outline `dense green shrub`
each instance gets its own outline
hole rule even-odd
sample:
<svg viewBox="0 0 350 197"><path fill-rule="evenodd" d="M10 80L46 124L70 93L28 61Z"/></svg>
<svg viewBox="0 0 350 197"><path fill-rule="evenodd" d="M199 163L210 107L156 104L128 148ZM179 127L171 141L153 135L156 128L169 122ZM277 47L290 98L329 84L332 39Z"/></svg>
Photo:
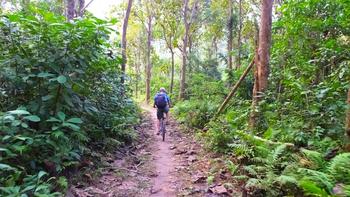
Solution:
<svg viewBox="0 0 350 197"><path fill-rule="evenodd" d="M119 57L106 55L110 50L114 50L109 43L110 27L113 23L105 21L92 17L80 18L68 23L64 17L37 7L32 6L25 12L17 12L4 15L0 17L0 120L0 195L25 196L37 196L47 194L54 196L59 194L53 191L64 190L67 186L67 182L64 177L56 178L65 171L75 169L86 155L91 147L105 149L126 143L130 143L135 136L131 126L138 121L137 116L138 112L133 102L128 98L127 87L120 84Z"/></svg>
<svg viewBox="0 0 350 197"><path fill-rule="evenodd" d="M175 107L174 111L180 122L184 123L188 126L194 128L203 128L209 121L215 113L218 107L218 101L226 95L227 90L224 86L222 81L218 81L212 77L201 74L197 74L192 76L188 90L188 95L190 99L179 103Z"/></svg>
<svg viewBox="0 0 350 197"><path fill-rule="evenodd" d="M303 1L285 1L277 10L282 14L273 22L269 85L258 108L259 117L254 129L249 126L249 117L251 113L251 95L253 80L249 74L236 94L231 100L226 111L215 119L206 119L202 117L209 113L207 109L202 107L209 103L213 106L219 106L224 99L226 88L219 86L213 86L208 73L206 77L195 73L189 83L189 100L181 103L175 111L181 121L185 122L188 126L202 128L205 124L206 128L202 134L210 148L218 152L232 155L238 163L229 166L236 166L233 171L234 176L239 182L243 182L247 192L253 195L274 196L301 195L302 193L312 196L324 196L335 195L334 188L339 186L345 196L349 189L348 170L344 167L349 164L348 154L341 151L344 141L344 125L345 113L348 107L346 103L346 94L349 88L350 72L349 30L346 25L349 21L349 4L341 0L330 1L316 0L307 0ZM234 70L228 74L227 84L237 81L241 74L241 70ZM222 89L224 94L218 94ZM217 109L212 109L213 114Z"/></svg>

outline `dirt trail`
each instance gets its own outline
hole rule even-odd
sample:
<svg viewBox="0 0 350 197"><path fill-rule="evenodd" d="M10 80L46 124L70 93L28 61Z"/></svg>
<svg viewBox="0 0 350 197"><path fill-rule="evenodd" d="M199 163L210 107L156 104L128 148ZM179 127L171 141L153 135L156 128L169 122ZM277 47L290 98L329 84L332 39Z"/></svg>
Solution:
<svg viewBox="0 0 350 197"><path fill-rule="evenodd" d="M153 146L154 150L153 155L153 159L157 176L153 178L153 184L150 196L159 197L169 196L168 197L176 196L176 185L174 174L175 176L175 166L178 166L179 164L178 160L171 154L171 150L173 147L171 144L173 139L170 132L168 132L166 136L165 141L160 140L160 136L154 141ZM153 130L150 131L150 135L155 134L157 127L156 125L158 121L156 115L155 110L147 106L141 107L148 112L151 118L153 125ZM168 131L172 131L169 127Z"/></svg>
<svg viewBox="0 0 350 197"><path fill-rule="evenodd" d="M216 163L212 163L211 155L204 151L202 145L195 140L193 134L186 134L180 131L177 123L172 119L166 127L167 131L164 143L159 136L156 135L156 128L157 120L155 110L148 106L143 105L142 108L145 112L141 124L136 127L139 137L132 145L123 149L117 149L113 154L107 155L101 152L100 155L103 165L98 167L92 165L89 172L81 172L86 179L69 188L66 197L90 197L94 196L103 197L160 197L193 196L198 197L227 196L230 192L230 197L234 192L233 190L227 191L223 185L219 183L222 177L227 178L227 172L221 171L214 176L210 172L214 165L218 165L216 169L221 169L222 164L221 160L216 159ZM210 176L213 180L210 186L207 185L207 180ZM95 172L99 176L92 176ZM96 181L93 177L99 177ZM91 170L94 166L96 170Z"/></svg>

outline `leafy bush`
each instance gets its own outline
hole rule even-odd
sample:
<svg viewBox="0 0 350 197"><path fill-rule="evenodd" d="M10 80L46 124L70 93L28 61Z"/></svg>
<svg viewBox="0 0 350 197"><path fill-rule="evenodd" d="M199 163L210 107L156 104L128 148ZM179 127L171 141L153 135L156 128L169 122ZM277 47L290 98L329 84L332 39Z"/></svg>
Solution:
<svg viewBox="0 0 350 197"><path fill-rule="evenodd" d="M16 12L7 14L0 17L0 85L0 186L0 195L27 196L36 196L45 195L54 196L61 195L54 191L67 189L67 182L64 177L56 179L60 174L78 167L90 149L108 149L112 146L129 143L136 135L131 128L138 120L137 116L138 112L134 104L128 97L128 86L119 84L120 70L116 67L120 62L120 57L107 56L108 50L114 50L109 43L110 27L114 23L105 21L92 17L80 18L68 23L65 17L35 6L30 6L26 12Z"/></svg>

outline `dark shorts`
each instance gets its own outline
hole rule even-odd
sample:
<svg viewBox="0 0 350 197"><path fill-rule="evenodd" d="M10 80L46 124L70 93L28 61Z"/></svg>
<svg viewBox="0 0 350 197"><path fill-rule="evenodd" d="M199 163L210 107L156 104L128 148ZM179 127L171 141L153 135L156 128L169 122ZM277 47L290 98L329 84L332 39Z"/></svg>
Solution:
<svg viewBox="0 0 350 197"><path fill-rule="evenodd" d="M157 108L157 118L160 119L163 117L164 117L164 113L168 114L167 113L169 112L169 108L167 107L163 108Z"/></svg>

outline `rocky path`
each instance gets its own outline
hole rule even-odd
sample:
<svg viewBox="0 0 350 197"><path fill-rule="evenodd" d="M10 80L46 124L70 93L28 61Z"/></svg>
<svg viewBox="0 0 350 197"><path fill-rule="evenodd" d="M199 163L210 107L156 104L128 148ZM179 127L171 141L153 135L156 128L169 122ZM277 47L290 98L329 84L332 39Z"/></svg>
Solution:
<svg viewBox="0 0 350 197"><path fill-rule="evenodd" d="M127 197L131 196L136 197L164 197L187 196L234 196L235 192L228 187L217 183L224 177L226 180L227 172L223 171L213 173L213 167L221 168L222 163L218 158L212 162L211 156L207 155L202 146L194 139L193 135L182 133L175 120L171 120L167 126L166 140L163 142L160 136L155 135L157 119L154 109L147 106L142 106L145 112L143 122L136 128L139 136L134 145L118 151L111 155L101 155L105 164L100 168L96 170L100 172L98 180L93 180L89 172L83 175L88 179L84 183L78 184L70 188L66 196L71 197L75 196L80 197L96 196L107 197Z"/></svg>

